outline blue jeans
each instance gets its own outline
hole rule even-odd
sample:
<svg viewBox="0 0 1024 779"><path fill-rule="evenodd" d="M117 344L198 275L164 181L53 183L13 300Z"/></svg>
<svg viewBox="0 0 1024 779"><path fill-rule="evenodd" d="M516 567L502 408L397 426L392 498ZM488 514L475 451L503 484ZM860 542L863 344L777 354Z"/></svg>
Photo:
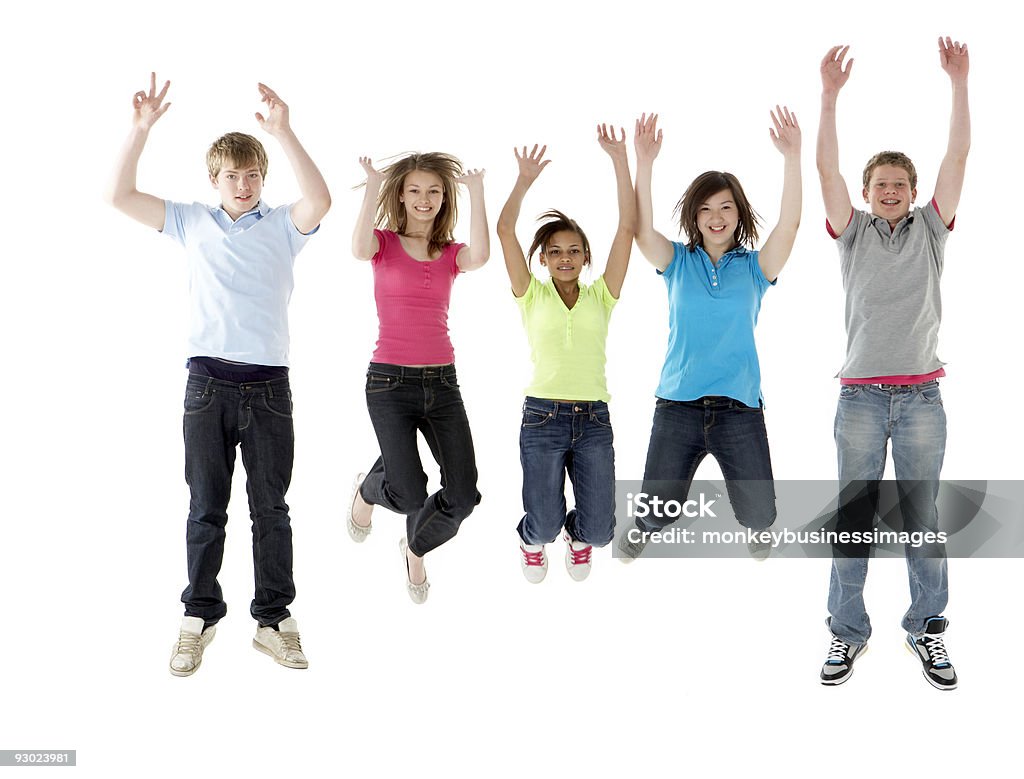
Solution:
<svg viewBox="0 0 1024 779"><path fill-rule="evenodd" d="M261 625L273 625L290 616L287 607L295 597L292 569L292 535L285 495L290 484L294 450L291 394L287 378L240 384L194 375L187 380L183 426L185 449L185 475L191 494L186 536L189 583L182 595L186 616L200 617L208 624L218 622L227 612L217 578L222 564L227 513L237 446L241 448L252 527L255 594L249 611Z"/></svg>
<svg viewBox="0 0 1024 779"><path fill-rule="evenodd" d="M913 386L844 385L841 389L835 423L840 482L839 525L842 529L868 529L873 523L877 497L877 484L885 469L887 440L891 445L904 528L909 531L937 531L938 519L935 503L946 442L946 419L937 380ZM867 549L845 553L839 549L834 553L828 601L831 633L850 644L866 643L872 631L863 598L869 556ZM903 629L914 635L923 635L927 618L942 614L948 598L947 563L942 545L931 544L916 548L909 545L905 548L912 604L902 620Z"/></svg>
<svg viewBox="0 0 1024 779"><path fill-rule="evenodd" d="M644 475L644 482L674 482L679 486L674 494L665 495L664 490L643 488L666 500L686 501L691 482L701 461L710 453L718 463L725 479L730 503L738 522L745 527L762 530L772 525L776 517L774 483L763 409L749 407L732 398L708 396L692 401L657 400ZM643 531L657 531L671 523L671 519L638 519L635 524Z"/></svg>
<svg viewBox="0 0 1024 779"><path fill-rule="evenodd" d="M367 406L382 453L362 483L360 493L365 501L407 516L406 529L409 549L417 556L423 556L455 536L461 523L480 502L472 436L453 365L417 368L370 362L366 383ZM423 435L441 471L441 490L427 497L427 480L418 451L417 430Z"/></svg>
<svg viewBox="0 0 1024 779"><path fill-rule="evenodd" d="M518 527L519 536L527 544L546 544L556 539L563 526L574 540L600 547L609 543L613 537L615 500L613 435L607 404L603 402L565 402L527 397L524 404L520 441L521 460L523 471L523 502L525 514ZM564 489L566 471L572 483L577 507L567 513Z"/></svg>

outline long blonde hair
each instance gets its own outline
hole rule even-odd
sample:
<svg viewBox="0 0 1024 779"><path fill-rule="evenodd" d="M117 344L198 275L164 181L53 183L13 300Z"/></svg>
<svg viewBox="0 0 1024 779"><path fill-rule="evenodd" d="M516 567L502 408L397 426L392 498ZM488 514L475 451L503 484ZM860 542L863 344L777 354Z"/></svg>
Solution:
<svg viewBox="0 0 1024 779"><path fill-rule="evenodd" d="M413 171L420 170L435 174L441 179L443 188L442 204L433 222L429 243L430 254L438 253L454 241L453 231L457 220L457 178L463 175L463 166L455 156L439 152L409 154L384 168L381 172L384 176L384 182L377 199L377 212L375 223L377 227L404 234L407 226L407 213L400 199L406 176Z"/></svg>

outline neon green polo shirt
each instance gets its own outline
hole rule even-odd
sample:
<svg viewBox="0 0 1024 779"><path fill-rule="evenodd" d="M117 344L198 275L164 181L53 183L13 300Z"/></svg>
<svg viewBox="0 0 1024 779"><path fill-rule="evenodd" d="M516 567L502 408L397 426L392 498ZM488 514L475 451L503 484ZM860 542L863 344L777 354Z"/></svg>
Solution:
<svg viewBox="0 0 1024 779"><path fill-rule="evenodd" d="M533 379L525 394L536 398L606 402L610 399L605 376L607 330L611 312L617 301L610 292L601 276L590 286L579 284L579 298L571 310L566 307L550 279L542 284L533 276L525 294L517 300L529 341L534 369Z"/></svg>

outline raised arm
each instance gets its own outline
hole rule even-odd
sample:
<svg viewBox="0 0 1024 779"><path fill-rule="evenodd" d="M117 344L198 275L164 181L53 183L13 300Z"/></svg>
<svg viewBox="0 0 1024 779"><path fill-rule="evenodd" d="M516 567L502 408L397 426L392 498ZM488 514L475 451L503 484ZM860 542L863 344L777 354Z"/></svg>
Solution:
<svg viewBox="0 0 1024 779"><path fill-rule="evenodd" d="M315 164L300 143L290 125L288 107L275 92L263 83L259 83L258 88L263 102L267 104L268 115L265 119L261 113L256 113L255 117L261 128L276 138L289 161L299 186L301 197L291 208L290 215L293 223L300 232L307 234L313 231L330 208L331 198L326 182Z"/></svg>
<svg viewBox="0 0 1024 779"><path fill-rule="evenodd" d="M630 257L633 240L636 230L636 203L629 171L625 129L621 127L622 139L617 141L614 128L602 124L597 127L597 138L600 145L611 157L615 172L619 220L604 272L604 281L612 297L618 299L622 288Z"/></svg>
<svg viewBox="0 0 1024 779"><path fill-rule="evenodd" d="M952 224L960 199L971 138L967 80L969 67L969 57L966 43L961 44L948 38L939 37L940 62L943 69L950 77L952 89L952 111L947 149L938 173L934 198L939 213L947 226Z"/></svg>
<svg viewBox="0 0 1024 779"><path fill-rule="evenodd" d="M367 176L364 191L364 199L354 228L352 240L352 253L359 260L371 260L377 253L379 249L379 243L374 231L378 196L385 177L373 167L372 160L368 157L360 157L359 161Z"/></svg>
<svg viewBox="0 0 1024 779"><path fill-rule="evenodd" d="M482 267L489 260L489 234L486 215L483 183L484 169L469 169L464 176L458 177L457 182L466 186L469 193L471 213L470 220L470 244L462 248L455 259L460 271L470 271Z"/></svg>
<svg viewBox="0 0 1024 779"><path fill-rule="evenodd" d="M497 232L503 253L506 267L515 297L522 297L528 289L532 275L529 269L525 255L516 235L516 227L525 195L533 183L550 161L543 159L547 145L539 148L536 144L529 153L524 145L521 155L518 149L514 150L519 170L519 174L512 190L498 218Z"/></svg>
<svg viewBox="0 0 1024 779"><path fill-rule="evenodd" d="M674 247L666 237L654 229L651 187L654 160L660 151L662 140L662 132L656 128L658 114L644 115L636 121L634 141L637 160L637 172L635 184L637 223L636 230L636 242L645 258L658 269L664 271L671 262L674 255Z"/></svg>
<svg viewBox="0 0 1024 779"><path fill-rule="evenodd" d="M759 253L759 265L766 278L772 282L776 279L790 256L800 222L802 205L801 146L801 134L795 113L791 113L787 107L777 107L771 115L774 128L769 130L772 141L784 158L784 178L779 219Z"/></svg>
<svg viewBox="0 0 1024 779"><path fill-rule="evenodd" d="M850 46L834 46L823 58L820 68L822 83L821 110L817 141L816 161L827 220L833 234L838 237L844 231L850 220L853 208L846 183L839 171L839 156L836 123L836 109L838 94L849 78L854 60L850 59L844 65L843 61Z"/></svg>
<svg viewBox="0 0 1024 779"><path fill-rule="evenodd" d="M159 93L156 92L156 74L151 72L151 84L148 92L140 91L133 96L133 108L134 112L132 128L117 157L113 175L106 194L107 200L116 208L135 220L158 230L163 230L165 219L165 202L161 199L136 189L137 167L151 128L168 109L172 103L163 103L171 82L166 81Z"/></svg>

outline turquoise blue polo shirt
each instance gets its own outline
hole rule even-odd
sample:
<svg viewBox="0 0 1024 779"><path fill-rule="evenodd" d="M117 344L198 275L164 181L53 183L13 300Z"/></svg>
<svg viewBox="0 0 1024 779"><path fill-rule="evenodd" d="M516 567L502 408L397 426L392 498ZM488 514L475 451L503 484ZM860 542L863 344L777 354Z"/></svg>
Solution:
<svg viewBox="0 0 1024 779"><path fill-rule="evenodd" d="M254 208L233 221L223 208L199 203L188 204L166 201L163 233L185 247L188 263L190 302L189 334L185 357L207 356L256 365L289 366L288 305L294 284L293 267L294 258L310 238L295 227L290 218L291 206L269 207L261 200Z"/></svg>
<svg viewBox="0 0 1024 779"><path fill-rule="evenodd" d="M659 271L667 285L669 304L669 335L667 353L656 394L659 398L678 401L695 400L705 396L721 396L733 398L751 407L758 407L761 401L760 372L754 334L763 294L773 284L765 277L758 264L758 252L739 247L725 254L715 266L701 246L691 251L684 244L675 242L673 260L664 271Z"/></svg>

